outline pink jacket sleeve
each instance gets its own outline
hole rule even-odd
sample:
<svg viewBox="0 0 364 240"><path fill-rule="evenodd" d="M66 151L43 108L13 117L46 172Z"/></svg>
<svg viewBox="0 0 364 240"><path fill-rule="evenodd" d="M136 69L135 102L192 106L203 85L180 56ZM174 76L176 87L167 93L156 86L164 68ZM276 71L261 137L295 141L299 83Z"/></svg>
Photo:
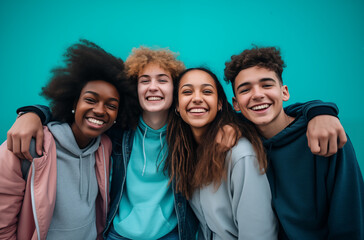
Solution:
<svg viewBox="0 0 364 240"><path fill-rule="evenodd" d="M20 161L13 153L8 150L6 142L4 142L0 147L0 239L16 239L16 234L18 222L18 215L21 209L22 203L23 201L26 183L22 176Z"/></svg>

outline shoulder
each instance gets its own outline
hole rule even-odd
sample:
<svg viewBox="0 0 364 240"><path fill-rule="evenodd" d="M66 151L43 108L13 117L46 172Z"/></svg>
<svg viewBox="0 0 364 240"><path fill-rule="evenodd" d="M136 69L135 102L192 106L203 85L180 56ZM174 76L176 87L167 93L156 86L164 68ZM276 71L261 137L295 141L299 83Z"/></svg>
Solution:
<svg viewBox="0 0 364 240"><path fill-rule="evenodd" d="M240 138L235 146L230 150L232 159L233 161L234 162L247 156L251 156L255 157L256 155L253 147L250 141L247 139L243 137L241 138Z"/></svg>

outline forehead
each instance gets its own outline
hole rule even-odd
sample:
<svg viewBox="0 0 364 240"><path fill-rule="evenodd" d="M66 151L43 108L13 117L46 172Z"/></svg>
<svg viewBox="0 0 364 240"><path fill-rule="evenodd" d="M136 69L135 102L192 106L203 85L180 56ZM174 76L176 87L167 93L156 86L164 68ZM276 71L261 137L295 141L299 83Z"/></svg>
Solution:
<svg viewBox="0 0 364 240"><path fill-rule="evenodd" d="M239 73L236 77L235 80L235 86L237 86L245 82L255 83L264 78L270 78L275 80L278 81L278 78L275 72L271 70L265 68L255 67L257 66L249 68L248 68L241 71Z"/></svg>
<svg viewBox="0 0 364 240"><path fill-rule="evenodd" d="M170 72L161 67L160 66L159 64L155 63L149 63L139 72L138 77L145 75L148 76L160 75L163 74L168 76L171 77L171 76Z"/></svg>
<svg viewBox="0 0 364 240"><path fill-rule="evenodd" d="M199 85L207 85L205 84L212 85L215 89L216 85L214 79L207 73L205 71L199 70L192 70L188 72L181 78L180 83L180 85L181 87L187 84L190 85L194 86Z"/></svg>
<svg viewBox="0 0 364 240"><path fill-rule="evenodd" d="M82 89L81 94L85 94L89 92L91 92L95 93L99 95L115 97L119 98L119 94L118 91L114 85L108 82L101 80L94 80L96 81L91 81L86 84Z"/></svg>

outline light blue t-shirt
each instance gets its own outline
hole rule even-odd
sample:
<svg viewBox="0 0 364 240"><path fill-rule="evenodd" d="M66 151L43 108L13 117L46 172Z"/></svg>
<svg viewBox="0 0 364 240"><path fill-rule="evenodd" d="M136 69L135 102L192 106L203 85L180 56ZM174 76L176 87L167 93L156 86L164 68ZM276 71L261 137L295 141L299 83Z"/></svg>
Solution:
<svg viewBox="0 0 364 240"><path fill-rule="evenodd" d="M166 129L166 125L157 130L151 128L140 118L133 142L133 146L129 163L127 168L126 179L126 183L119 208L118 212L113 221L115 231L121 236L132 239L157 239L167 234L175 228L177 224L177 220L174 205L174 195L171 186L168 186L169 177L163 173L164 161L167 156Z"/></svg>

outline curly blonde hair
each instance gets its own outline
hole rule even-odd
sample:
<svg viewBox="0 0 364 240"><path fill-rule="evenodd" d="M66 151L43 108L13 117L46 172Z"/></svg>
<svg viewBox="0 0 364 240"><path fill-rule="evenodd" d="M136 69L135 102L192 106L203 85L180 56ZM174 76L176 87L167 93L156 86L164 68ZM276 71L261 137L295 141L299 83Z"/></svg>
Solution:
<svg viewBox="0 0 364 240"><path fill-rule="evenodd" d="M152 49L147 47L141 46L142 47L132 49L132 52L129 56L125 62L126 72L129 78L137 78L140 71L142 71L145 67L147 65L151 63L159 65L163 69L169 72L172 78L176 79L181 72L186 68L183 62L177 59L177 54L173 52L166 48L167 49L160 48L156 49Z"/></svg>

